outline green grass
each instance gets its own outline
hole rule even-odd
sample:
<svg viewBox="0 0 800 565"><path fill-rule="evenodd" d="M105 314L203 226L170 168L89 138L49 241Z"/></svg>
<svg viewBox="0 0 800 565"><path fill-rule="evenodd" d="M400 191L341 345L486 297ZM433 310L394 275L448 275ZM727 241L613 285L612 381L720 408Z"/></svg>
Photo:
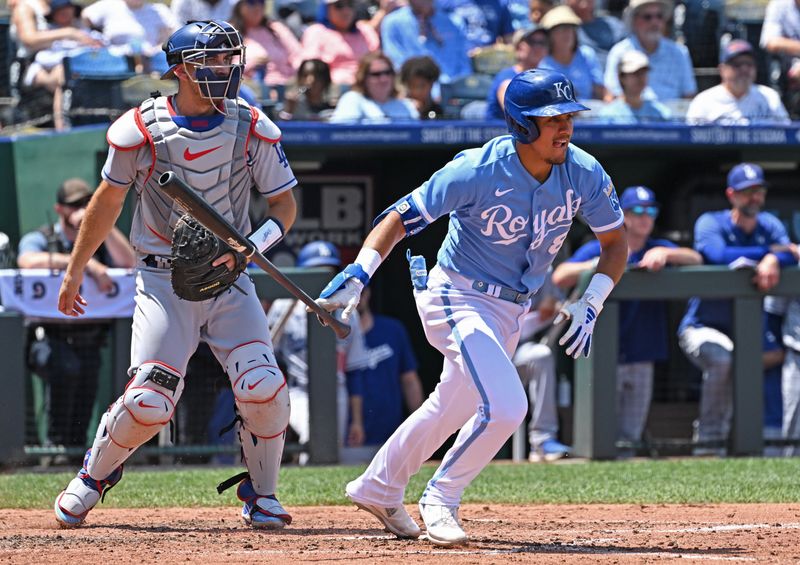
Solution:
<svg viewBox="0 0 800 565"><path fill-rule="evenodd" d="M529 504L588 503L699 503L732 502L749 503L800 502L800 459L741 459L697 460L683 459L656 461L599 462L551 465L509 464L494 464L485 469L465 493L464 502ZM110 492L104 503L109 507L162 507L235 505L236 501L234 488L218 496L214 486L234 473L235 469L146 470L133 468L126 471L123 481ZM358 475L364 467L287 467L282 470L279 491L281 501L287 506L348 504L342 493L345 483ZM44 473L14 472L0 475L0 508L48 508L57 494L72 477L72 473ZM416 502L436 467L427 464L412 480L407 491L406 502Z"/></svg>

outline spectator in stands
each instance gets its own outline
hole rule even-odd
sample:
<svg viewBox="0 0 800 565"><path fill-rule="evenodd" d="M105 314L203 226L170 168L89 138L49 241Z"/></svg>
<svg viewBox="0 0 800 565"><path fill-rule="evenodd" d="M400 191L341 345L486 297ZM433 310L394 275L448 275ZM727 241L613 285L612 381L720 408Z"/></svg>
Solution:
<svg viewBox="0 0 800 565"><path fill-rule="evenodd" d="M740 163L728 173L726 193L732 209L706 213L700 216L695 223L694 246L708 264L728 265L732 268L751 266L756 270L752 281L760 291L767 292L779 282L781 266L796 265L797 259L790 249L790 241L782 222L770 213L761 211L764 205L767 188L762 168L752 163ZM728 436L732 411L731 367L734 344L731 339L732 322L730 301L692 298L679 328L679 345L693 364L703 371L699 416L694 424L694 441L699 442L724 442ZM708 445L695 449L696 454L725 453L721 450Z"/></svg>
<svg viewBox="0 0 800 565"><path fill-rule="evenodd" d="M348 374L348 390L351 400L347 444L350 448L363 446L367 449L358 450L357 460L369 461L409 414L415 411L424 401L423 389L417 370L417 362L408 334L400 321L391 317L373 314L370 307L371 290L369 286L364 288L357 308L368 361L367 365L363 370ZM351 456L347 462L351 462L356 458Z"/></svg>
<svg viewBox="0 0 800 565"><path fill-rule="evenodd" d="M687 121L694 124L713 122L728 125L744 125L761 122L784 123L790 122L788 113L783 105L777 92L766 86L755 84L756 74L756 60L752 45L743 39L731 40L721 51L719 69L721 84L699 93L692 101L687 112Z"/></svg>
<svg viewBox="0 0 800 565"><path fill-rule="evenodd" d="M278 116L281 120L311 121L328 120L335 106L332 102L330 91L332 82L328 64L319 59L310 59L302 62L298 68L295 86L287 90L283 107Z"/></svg>
<svg viewBox="0 0 800 565"><path fill-rule="evenodd" d="M310 434L308 389L309 379L307 360L307 314L305 304L296 299L278 299L269 307L268 318L276 355L286 367L286 375L292 408L290 418L290 426L298 434L301 445L309 442ZM355 311L350 317L351 333L344 340L337 340L337 392L338 434L340 446L344 443L347 428L348 400L345 371L355 371L367 366L368 360L361 331L359 315ZM300 268L329 267L332 274L338 271L341 265L340 253L334 244L326 241L315 241L304 246L298 253L296 266ZM301 465L308 459L304 453L300 460Z"/></svg>
<svg viewBox="0 0 800 565"><path fill-rule="evenodd" d="M308 27L302 37L303 59L321 59L329 65L333 84L351 86L355 81L359 60L365 55L380 48L380 38L376 31L365 21L357 21L354 6L354 0L325 0L320 7L318 22Z"/></svg>
<svg viewBox="0 0 800 565"><path fill-rule="evenodd" d="M508 43L514 30L509 10L504 0L441 0L436 6L460 26L467 41L467 49L469 54L478 48L492 45L496 43Z"/></svg>
<svg viewBox="0 0 800 565"><path fill-rule="evenodd" d="M506 89L512 78L524 70L538 67L547 54L548 50L548 42L547 31L535 25L535 26L515 32L513 39L513 44L515 52L515 64L502 70L495 76L487 97L486 119L493 120L504 120L504 98Z"/></svg>
<svg viewBox="0 0 800 565"><path fill-rule="evenodd" d="M356 71L356 81L351 90L342 95L330 119L331 122L347 122L378 123L392 121L419 120L419 113L411 100L399 96L395 81L395 72L390 59L379 50L363 56Z"/></svg>
<svg viewBox="0 0 800 565"><path fill-rule="evenodd" d="M552 321L560 308L563 296L552 280L551 269L542 287L532 298L530 310L523 320L519 344L512 360L528 393L530 408L530 418L528 429L530 450L528 458L530 462L552 462L568 455L571 449L557 440L559 428L556 397L557 384L555 359L549 342L556 337L553 331ZM544 338L538 338L546 331Z"/></svg>
<svg viewBox="0 0 800 565"><path fill-rule="evenodd" d="M53 104L60 108L61 87L64 83L63 70L60 66L43 65L30 71L36 52L49 49L60 42L73 42L78 45L89 46L97 46L97 40L73 22L65 26L53 25L52 13L62 11L60 8L52 9L46 0L21 0L13 6L9 5L11 14L10 36L18 43L12 74L18 76L16 85L22 93L21 105L29 101L31 97L24 92L35 87L42 87L54 95ZM60 128L64 126L60 110L54 109L54 124ZM59 21L67 16L62 14L57 17ZM63 50L56 46L58 52ZM55 122L57 116L60 123ZM60 100L54 100L57 95Z"/></svg>
<svg viewBox="0 0 800 565"><path fill-rule="evenodd" d="M654 363L668 358L667 315L666 303L662 301L625 301L620 304L619 348L617 375L617 394L618 440L637 444L641 439L650 407L653 385ZM653 191L643 185L625 188L620 198L620 204L624 213L629 248L628 267L657 272L669 265L695 265L703 263L701 255L693 249L678 246L669 240L652 238L659 207ZM574 255L554 269L553 282L564 288L574 286L584 271L595 270L600 253L599 244L589 242L577 250Z"/></svg>
<svg viewBox="0 0 800 565"><path fill-rule="evenodd" d="M782 64L782 74L786 82L785 87L786 91L784 98L791 114L796 119L800 114L800 7L796 0L768 0L760 37L760 46L772 54L780 57Z"/></svg>
<svg viewBox="0 0 800 565"><path fill-rule="evenodd" d="M443 110L440 104L433 99L432 90L440 75L440 71L434 60L428 56L408 58L403 64L400 71L400 81L404 88L406 97L414 103L421 120L443 118Z"/></svg>
<svg viewBox="0 0 800 565"><path fill-rule="evenodd" d="M599 110L598 115L599 121L617 124L632 124L646 122L662 122L670 119L671 113L668 108L656 100L645 98L643 94L647 88L650 68L649 60L645 54L636 50L631 50L624 53L620 59L618 72L619 82L622 88L622 95Z"/></svg>
<svg viewBox="0 0 800 565"><path fill-rule="evenodd" d="M379 35L380 33L380 27L384 17L395 10L405 5L405 0L376 0L368 9L370 16L369 23Z"/></svg>
<svg viewBox="0 0 800 565"><path fill-rule="evenodd" d="M53 95L53 123L56 130L66 129L67 123L63 114L63 89L65 81L64 68L62 62L65 57L73 53L80 52L89 47L98 47L102 45L100 38L89 35L94 43L87 44L86 39L60 39L52 42L49 47L37 51L23 78L23 84L28 87L43 87ZM46 17L51 30L70 29L80 28L80 7L69 0L51 0L50 7L50 12Z"/></svg>
<svg viewBox="0 0 800 565"><path fill-rule="evenodd" d="M101 351L108 337L109 327L107 323L64 323L33 324L29 329L28 342L28 364L47 384L48 440L56 445L85 447L88 427L96 397ZM22 269L47 269L65 271L72 248L92 194L88 184L77 177L63 182L57 191L55 209L59 219L54 225L46 225L23 236L19 243L17 264ZM135 254L127 239L117 228L113 228L94 256L87 264L87 274L101 292L111 292L114 283L107 273L109 267L134 268Z"/></svg>
<svg viewBox="0 0 800 565"><path fill-rule="evenodd" d="M410 57L427 55L431 57L441 69L440 82L449 83L471 73L471 64L467 54L467 43L462 31L442 11L437 9L433 0L408 0L408 5L400 8L385 17L381 26L381 35L382 49L398 69Z"/></svg>
<svg viewBox="0 0 800 565"><path fill-rule="evenodd" d="M529 5L529 21L534 24L541 25L541 21L545 14L554 7L556 6L556 0L530 0Z"/></svg>
<svg viewBox="0 0 800 565"><path fill-rule="evenodd" d="M631 23L631 35L618 43L610 50L606 63L604 83L612 96L619 96L621 92L618 75L618 66L623 53L632 50L639 50L649 57L650 65L650 83L645 97L654 97L663 102L683 98L691 98L696 94L697 88L691 61L687 48L664 36L671 5L665 0L631 0L626 12L627 16Z"/></svg>
<svg viewBox="0 0 800 565"><path fill-rule="evenodd" d="M600 68L604 69L608 53L613 46L627 36L627 30L624 24L620 19L608 14L596 15L596 9L595 0L566 0L566 5L572 9L582 22L578 28L578 43L592 48L596 54Z"/></svg>
<svg viewBox="0 0 800 565"><path fill-rule="evenodd" d="M243 35L244 43L247 48L245 76L267 87L283 87L295 77L301 54L301 45L289 28L279 21L273 20L266 16L264 0L240 0L235 4L233 17L231 22Z"/></svg>
<svg viewBox="0 0 800 565"><path fill-rule="evenodd" d="M99 0L83 8L82 16L87 25L101 32L107 43L114 47L115 51L141 59L144 64L143 68L146 72L156 60L163 60L162 44L178 26L173 14L165 4L158 2L149 3L144 0Z"/></svg>
<svg viewBox="0 0 800 565"><path fill-rule="evenodd" d="M575 89L575 94L578 99L596 99L601 100L605 98L606 92L603 82L602 71L593 48L578 43L578 27L582 23L580 19L567 5L558 6L547 12L541 21L541 27L547 31L549 46L549 54L541 61L541 68L554 70L565 74L572 82Z"/></svg>
<svg viewBox="0 0 800 565"><path fill-rule="evenodd" d="M234 7L238 0L171 0L170 7L175 20L179 26L183 25L191 21L218 20L229 21L234 13Z"/></svg>

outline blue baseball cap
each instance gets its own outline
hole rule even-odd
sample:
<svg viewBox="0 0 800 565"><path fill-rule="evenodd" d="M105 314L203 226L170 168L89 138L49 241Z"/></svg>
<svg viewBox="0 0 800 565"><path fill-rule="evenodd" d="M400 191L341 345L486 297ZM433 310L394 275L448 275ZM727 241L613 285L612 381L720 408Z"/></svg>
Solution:
<svg viewBox="0 0 800 565"><path fill-rule="evenodd" d="M620 204L623 210L627 210L632 208L635 206L659 206L654 193L650 188L643 186L633 186L625 189L620 198Z"/></svg>
<svg viewBox="0 0 800 565"><path fill-rule="evenodd" d="M739 39L734 39L727 44L724 48L720 50L720 63L726 64L736 57L746 54L755 57L755 52L753 46L745 40Z"/></svg>
<svg viewBox="0 0 800 565"><path fill-rule="evenodd" d="M742 190L757 186L768 186L764 179L763 169L758 165L750 163L742 163L735 166L729 173L727 179L727 186L736 191Z"/></svg>

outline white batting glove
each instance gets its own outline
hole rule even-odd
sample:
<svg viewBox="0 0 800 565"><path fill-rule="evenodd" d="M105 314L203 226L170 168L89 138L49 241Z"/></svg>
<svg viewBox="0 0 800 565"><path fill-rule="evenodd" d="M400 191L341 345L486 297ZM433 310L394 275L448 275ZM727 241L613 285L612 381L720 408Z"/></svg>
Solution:
<svg viewBox="0 0 800 565"><path fill-rule="evenodd" d="M591 295L584 294L578 301L563 306L554 321L554 325L571 318L571 324L559 341L559 345L566 346L565 353L576 359L582 354L588 358L591 347L591 338L597 317L602 309L602 301Z"/></svg>
<svg viewBox="0 0 800 565"><path fill-rule="evenodd" d="M340 309L344 309L341 318L343 322L347 322L351 314L355 309L360 301L361 295L364 285L361 281L355 278L349 278L341 288L326 298L318 298L315 302L330 313Z"/></svg>

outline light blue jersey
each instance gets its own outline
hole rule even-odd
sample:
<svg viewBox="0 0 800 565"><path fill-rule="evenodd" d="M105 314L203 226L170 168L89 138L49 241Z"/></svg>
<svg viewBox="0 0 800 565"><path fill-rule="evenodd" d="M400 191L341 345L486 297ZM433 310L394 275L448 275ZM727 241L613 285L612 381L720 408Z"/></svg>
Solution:
<svg viewBox="0 0 800 565"><path fill-rule="evenodd" d="M401 214L408 235L412 235L445 214L449 214L448 233L436 257L441 266L471 279L508 287L523 293L535 292L542 285L549 267L564 241L575 217L580 216L596 234L622 226L623 216L612 181L596 159L577 147L570 145L565 163L554 166L548 179L541 184L526 171L517 155L512 137L507 135L492 139L482 147L463 151L421 186L386 210L376 219L376 223L392 209Z"/></svg>

